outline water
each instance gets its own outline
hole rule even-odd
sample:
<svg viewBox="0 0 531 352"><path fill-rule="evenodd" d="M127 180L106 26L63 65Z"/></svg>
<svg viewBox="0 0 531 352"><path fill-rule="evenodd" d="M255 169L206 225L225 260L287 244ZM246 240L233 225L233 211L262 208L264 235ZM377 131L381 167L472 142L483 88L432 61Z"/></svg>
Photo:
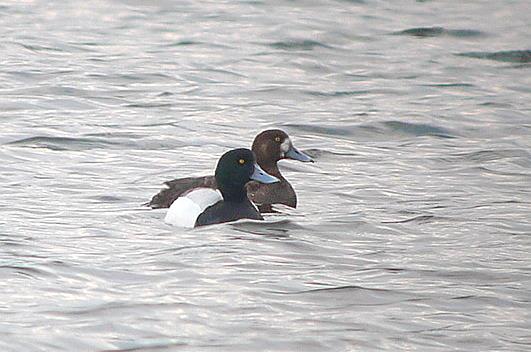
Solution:
<svg viewBox="0 0 531 352"><path fill-rule="evenodd" d="M531 347L531 142L530 5L529 1L361 1L225 1L205 2L139 1L3 2L0 8L0 185L0 351L399 351L528 351ZM288 131L297 147L316 157L315 165L282 161L282 169L299 194L299 209L268 217L265 223L247 221L186 231L163 224L164 211L140 207L170 178L211 173L217 159L228 148L249 146L256 132L274 127Z"/></svg>

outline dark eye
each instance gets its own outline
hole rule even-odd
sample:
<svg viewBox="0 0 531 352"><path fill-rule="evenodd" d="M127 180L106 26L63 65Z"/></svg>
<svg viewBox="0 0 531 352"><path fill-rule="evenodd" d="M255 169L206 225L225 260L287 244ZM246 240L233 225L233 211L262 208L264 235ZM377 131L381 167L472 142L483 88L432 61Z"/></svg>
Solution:
<svg viewBox="0 0 531 352"><path fill-rule="evenodd" d="M275 141L278 142L280 142L281 138L277 136L276 138L275 136Z"/></svg>
<svg viewBox="0 0 531 352"><path fill-rule="evenodd" d="M244 165L246 162L246 160L244 159L239 159L238 162L240 165Z"/></svg>

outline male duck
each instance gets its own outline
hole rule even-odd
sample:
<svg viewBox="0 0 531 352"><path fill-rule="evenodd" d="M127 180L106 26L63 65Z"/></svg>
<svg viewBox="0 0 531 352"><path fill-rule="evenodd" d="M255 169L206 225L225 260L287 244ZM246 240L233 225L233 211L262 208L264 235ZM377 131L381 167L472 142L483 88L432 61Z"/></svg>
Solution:
<svg viewBox="0 0 531 352"><path fill-rule="evenodd" d="M248 197L244 186L252 180L268 184L280 182L277 178L266 173L257 165L252 150L241 148L228 151L219 159L215 173L215 179L218 190L210 188L199 188L193 189L183 194L172 203L165 217L165 222L174 225L184 227L194 227L228 222L246 218L247 219L263 220L263 218Z"/></svg>
<svg viewBox="0 0 531 352"><path fill-rule="evenodd" d="M283 204L293 208L297 207L297 196L292 186L281 174L277 164L278 161L284 159L291 159L306 162L313 162L312 158L294 147L289 137L284 131L276 129L263 131L256 136L252 145L252 150L255 154L258 165L269 174L274 176L280 180L280 182L269 184L251 182L247 184L247 192L250 199L257 204L262 212L271 212L271 204ZM217 187L215 176L205 176L203 177L193 177L177 179L170 181L164 183L167 187L154 196L147 205L153 208L167 208L180 196L187 191L191 189L200 187L216 189Z"/></svg>

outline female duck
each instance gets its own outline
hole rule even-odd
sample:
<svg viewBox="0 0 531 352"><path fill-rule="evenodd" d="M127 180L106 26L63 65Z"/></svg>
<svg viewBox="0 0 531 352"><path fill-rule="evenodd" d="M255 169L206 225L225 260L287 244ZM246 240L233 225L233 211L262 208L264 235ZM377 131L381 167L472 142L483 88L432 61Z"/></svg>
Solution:
<svg viewBox="0 0 531 352"><path fill-rule="evenodd" d="M256 164L254 155L251 150L241 148L232 150L226 153L219 159L215 173L215 179L218 189L206 188L195 188L183 194L171 204L165 218L165 222L174 225L185 227L193 227L228 222L246 218L250 219L263 220L263 218L248 197L246 192L245 185L252 180L268 184L278 182L277 178L266 173Z"/></svg>

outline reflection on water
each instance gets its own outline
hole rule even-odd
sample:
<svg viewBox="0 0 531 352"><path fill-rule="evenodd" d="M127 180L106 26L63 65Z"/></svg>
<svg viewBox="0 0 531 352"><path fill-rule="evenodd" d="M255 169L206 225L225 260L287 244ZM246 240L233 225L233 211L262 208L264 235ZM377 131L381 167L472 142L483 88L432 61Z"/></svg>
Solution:
<svg viewBox="0 0 531 352"><path fill-rule="evenodd" d="M1 61L0 206L0 351L109 351L224 350L228 351L417 350L529 351L530 244L531 155L528 3L524 1L466 2L455 8L443 2L371 2L365 1L285 2L89 2L8 2L0 6ZM268 216L265 222L243 221L188 231L163 224L164 211L142 207L167 179L211 173L220 154L232 147L249 147L257 131L273 127L287 130L299 148L317 160L312 165L283 161L280 166L298 193L299 208Z"/></svg>

